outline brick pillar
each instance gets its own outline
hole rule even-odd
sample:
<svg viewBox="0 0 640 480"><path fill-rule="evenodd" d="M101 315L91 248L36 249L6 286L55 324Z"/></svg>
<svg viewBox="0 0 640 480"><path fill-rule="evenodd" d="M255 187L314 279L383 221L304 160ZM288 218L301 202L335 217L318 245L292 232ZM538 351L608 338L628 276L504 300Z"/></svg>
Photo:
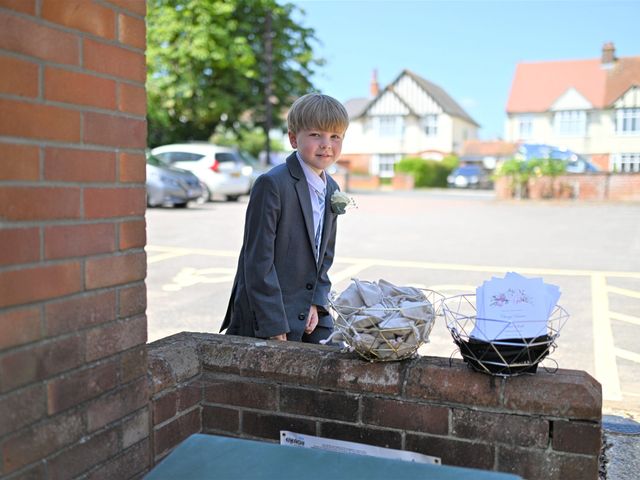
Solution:
<svg viewBox="0 0 640 480"><path fill-rule="evenodd" d="M145 472L149 464L149 438L148 386L146 381L145 194L146 99L145 86L145 0L0 0L0 478L72 478L86 474L91 478L131 478Z"/></svg>

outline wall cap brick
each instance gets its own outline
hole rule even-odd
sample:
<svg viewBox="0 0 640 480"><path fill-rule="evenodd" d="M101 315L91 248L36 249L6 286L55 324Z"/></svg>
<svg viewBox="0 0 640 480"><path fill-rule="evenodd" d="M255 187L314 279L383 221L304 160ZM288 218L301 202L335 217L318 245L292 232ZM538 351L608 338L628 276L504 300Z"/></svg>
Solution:
<svg viewBox="0 0 640 480"><path fill-rule="evenodd" d="M185 332L184 332L158 340L149 344L148 355L149 367L153 384L152 389L155 393L163 389L163 385L170 383L174 385L184 382L200 374L201 370L198 348L198 338Z"/></svg>
<svg viewBox="0 0 640 480"><path fill-rule="evenodd" d="M454 406L468 404L471 392L476 406L488 411L505 411L522 414L556 416L569 419L596 422L601 421L602 395L600 384L585 371L560 369L553 373L540 372L534 375L511 377L495 377L472 371L464 362L436 357L421 357L401 362L365 362L355 354L344 353L333 347L305 344L297 342L283 342L216 334L182 332L149 344L149 357L156 359L158 375L162 369L160 361L176 383L181 383L203 371L239 375L325 389L399 396L406 399L427 401L437 404ZM563 402L557 402L560 394Z"/></svg>

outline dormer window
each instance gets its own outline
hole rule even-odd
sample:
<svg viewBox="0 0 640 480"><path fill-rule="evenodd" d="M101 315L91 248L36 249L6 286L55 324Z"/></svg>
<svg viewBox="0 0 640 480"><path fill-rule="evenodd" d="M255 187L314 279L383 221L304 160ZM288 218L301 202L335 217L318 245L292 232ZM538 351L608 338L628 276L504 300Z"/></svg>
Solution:
<svg viewBox="0 0 640 480"><path fill-rule="evenodd" d="M557 111L554 116L554 128L557 135L562 136L585 136L587 124L587 115L585 110L567 110L565 111Z"/></svg>
<svg viewBox="0 0 640 480"><path fill-rule="evenodd" d="M619 135L640 135L640 108L623 108L616 110L616 133Z"/></svg>
<svg viewBox="0 0 640 480"><path fill-rule="evenodd" d="M437 136L438 132L438 115L430 114L425 116L423 119L423 123L424 131L427 136Z"/></svg>

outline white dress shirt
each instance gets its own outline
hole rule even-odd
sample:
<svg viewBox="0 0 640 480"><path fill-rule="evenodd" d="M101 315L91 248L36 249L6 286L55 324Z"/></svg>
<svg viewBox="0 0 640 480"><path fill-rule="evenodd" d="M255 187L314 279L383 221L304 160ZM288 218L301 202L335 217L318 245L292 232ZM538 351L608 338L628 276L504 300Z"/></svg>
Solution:
<svg viewBox="0 0 640 480"><path fill-rule="evenodd" d="M298 152L296 150L296 155L305 175L308 184L313 214L314 228L314 234L316 239L321 238L322 232L322 221L324 217L325 209L325 204L324 200L326 195L326 178L324 170L320 176L312 170L301 158ZM319 240L316 246L316 257L319 249Z"/></svg>

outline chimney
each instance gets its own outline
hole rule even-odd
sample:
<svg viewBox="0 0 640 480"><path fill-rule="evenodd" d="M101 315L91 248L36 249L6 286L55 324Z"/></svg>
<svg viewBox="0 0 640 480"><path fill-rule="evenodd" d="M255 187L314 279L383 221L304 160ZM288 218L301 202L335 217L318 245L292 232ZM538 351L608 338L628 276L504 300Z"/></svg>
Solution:
<svg viewBox="0 0 640 480"><path fill-rule="evenodd" d="M603 45L602 51L602 55L601 62L606 68L607 66L611 67L616 60L615 53L615 47L612 42L608 42Z"/></svg>
<svg viewBox="0 0 640 480"><path fill-rule="evenodd" d="M370 86L370 93L371 97L376 97L379 93L379 86L377 78L377 69L374 69L372 75Z"/></svg>

